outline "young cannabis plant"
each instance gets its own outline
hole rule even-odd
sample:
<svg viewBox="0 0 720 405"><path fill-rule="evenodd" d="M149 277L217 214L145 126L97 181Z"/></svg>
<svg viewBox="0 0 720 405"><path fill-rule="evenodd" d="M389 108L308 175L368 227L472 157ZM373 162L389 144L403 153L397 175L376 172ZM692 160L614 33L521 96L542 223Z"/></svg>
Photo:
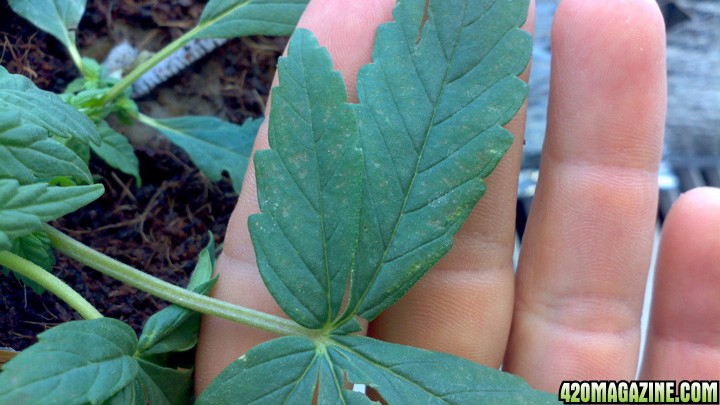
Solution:
<svg viewBox="0 0 720 405"><path fill-rule="evenodd" d="M189 116L157 119L141 114L131 96L130 87L152 68L163 61L192 40L208 38L232 38L250 35L289 36L309 0L238 0L234 1L212 0L205 6L197 26L161 50L121 78L110 77L103 67L93 59L81 57L75 41L75 34L86 6L86 0L8 0L13 11L54 37L64 45L82 76L71 83L63 94L64 100L89 117L96 126L96 131L102 141L95 144L71 144L78 154L88 160L90 150L112 167L135 177L140 185L139 163L127 138L114 130L105 121L110 114L117 115L121 122L128 124L138 121L157 130L186 152L195 165L212 181L219 181L224 171L228 173L235 191L239 192L254 139L262 120L249 118L241 126L208 116Z"/></svg>
<svg viewBox="0 0 720 405"><path fill-rule="evenodd" d="M190 349L196 341L199 312L237 321L283 335L250 350L228 366L197 399L198 404L245 403L371 403L369 396L349 389L351 383L372 387L386 403L541 403L555 401L555 396L532 389L520 378L449 355L380 341L359 335L359 318L371 321L405 294L452 247L452 240L487 187L484 181L513 142L512 134L502 128L517 112L527 94L526 84L516 76L526 68L530 54L530 36L519 28L527 14L528 0L453 0L400 0L394 9L394 20L378 28L372 62L360 69L357 86L359 104L349 104L340 72L333 71L331 58L309 31L298 29L291 38L287 56L279 62L279 86L274 89L269 131L270 149L255 153L260 213L250 217L249 226L261 277L289 320L220 302L204 295L216 280L210 277L214 253L205 250L188 290L169 286L103 256L48 227L43 228L56 249L126 283L177 304L152 317L139 340L126 324L85 311L90 320L67 323L39 335L39 342L8 363L0 376L0 403L37 402L50 397L69 403L181 403L171 384L187 387L188 371L168 362L168 353ZM16 256L0 251L0 263L17 270L22 267ZM89 348L77 348L80 339L90 343Z"/></svg>
<svg viewBox="0 0 720 405"><path fill-rule="evenodd" d="M110 127L105 119L114 114L124 123L141 122L157 130L185 151L198 168L212 181L220 180L224 172L228 174L236 193L240 190L252 147L261 119L248 118L241 126L211 116L187 116L158 119L143 115L130 97L130 87L146 72L192 40L203 38L230 38L255 34L276 35L290 35L308 0L265 1L261 0L212 0L207 3L196 27L167 46L122 78L110 77L102 66L92 59L81 57L74 37L86 6L86 0L9 0L8 4L14 12L57 39L67 50L82 76L71 83L59 97L36 88L33 82L0 69L0 179L16 179L20 187L40 182L55 185L89 185L93 183L88 167L91 151L112 167L136 178L136 184L140 184L139 162L128 139ZM55 260L48 239L41 232L33 235L24 234L13 242L12 251L50 271ZM0 249L4 248L3 231L19 235L26 227L15 228L9 219L0 219ZM45 220L54 219L83 205L67 205L62 213L50 211L42 213ZM39 293L44 289L16 273L20 279ZM73 189L57 190L51 187L46 193L68 195ZM0 213L12 209L0 199ZM83 117L69 111L69 106L82 113ZM102 193L95 193L92 199L83 200L84 205ZM24 196L22 187L16 192ZM2 190L15 190L9 186Z"/></svg>

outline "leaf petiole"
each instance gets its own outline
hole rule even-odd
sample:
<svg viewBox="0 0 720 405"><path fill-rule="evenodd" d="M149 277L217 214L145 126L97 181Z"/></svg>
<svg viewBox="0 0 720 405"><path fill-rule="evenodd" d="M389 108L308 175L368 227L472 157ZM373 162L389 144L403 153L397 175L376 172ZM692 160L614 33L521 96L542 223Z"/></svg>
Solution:
<svg viewBox="0 0 720 405"><path fill-rule="evenodd" d="M214 316L257 328L281 335L298 335L312 338L317 335L317 331L307 329L290 320L233 304L200 294L174 285L161 280L103 254L83 244L49 225L45 225L45 229L53 247L64 254L102 273L154 296L188 309L205 314Z"/></svg>
<svg viewBox="0 0 720 405"><path fill-rule="evenodd" d="M12 253L8 251L0 251L0 266L3 266L37 283L49 291L57 296L75 310L85 319L95 319L104 317L99 311L79 294L60 279L34 263Z"/></svg>

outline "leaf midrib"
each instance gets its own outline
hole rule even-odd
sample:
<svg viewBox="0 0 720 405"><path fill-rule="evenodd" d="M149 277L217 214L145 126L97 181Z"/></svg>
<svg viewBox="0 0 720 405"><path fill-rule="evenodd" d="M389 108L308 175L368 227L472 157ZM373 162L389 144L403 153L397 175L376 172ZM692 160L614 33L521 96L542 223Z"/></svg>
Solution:
<svg viewBox="0 0 720 405"><path fill-rule="evenodd" d="M189 135L188 132L179 131L175 128L168 126L164 124L159 120L154 119L150 117L144 116L141 115L140 119L141 123L143 120L150 121L157 129L162 128L177 135L178 136L188 140L197 142L206 145L207 150L220 149L220 150L229 152L237 156L244 157L248 157L230 148L225 148L223 145L211 142L204 138Z"/></svg>
<svg viewBox="0 0 720 405"><path fill-rule="evenodd" d="M323 266L326 280L326 306L327 312L325 324L332 322L332 288L327 247L328 242L326 238L324 203L324 193L320 177L321 175L318 151L318 144L322 138L315 139L315 122L312 115L313 109L311 99L306 86L303 86L304 94L310 113L309 121L310 129L310 135L313 139L312 146L313 144L314 159L316 167L316 186L319 198L318 201L318 211L320 218L321 238L323 250ZM307 74L305 62L305 54L300 52L302 62L300 66L302 70L305 84L307 82ZM300 46L304 46L304 42L299 42Z"/></svg>

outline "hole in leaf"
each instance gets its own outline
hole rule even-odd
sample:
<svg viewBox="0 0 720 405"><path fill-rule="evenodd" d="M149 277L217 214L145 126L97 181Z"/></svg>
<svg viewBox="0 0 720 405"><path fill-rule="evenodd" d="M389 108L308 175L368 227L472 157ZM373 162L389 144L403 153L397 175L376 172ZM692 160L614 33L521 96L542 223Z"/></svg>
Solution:
<svg viewBox="0 0 720 405"><path fill-rule="evenodd" d="M422 20L419 28L418 35L416 41L416 46L421 40L422 36L422 32L427 21L428 17L428 12L430 0L426 0L425 3L425 7Z"/></svg>
<svg viewBox="0 0 720 405"><path fill-rule="evenodd" d="M373 388L369 386L366 386L366 395L373 401L386 405L387 401L382 398L382 397L378 391Z"/></svg>

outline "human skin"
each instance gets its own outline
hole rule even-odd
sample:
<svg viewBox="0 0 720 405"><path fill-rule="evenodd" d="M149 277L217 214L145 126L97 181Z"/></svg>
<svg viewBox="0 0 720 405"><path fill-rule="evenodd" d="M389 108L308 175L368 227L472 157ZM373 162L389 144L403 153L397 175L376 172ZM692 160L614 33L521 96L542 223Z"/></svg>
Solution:
<svg viewBox="0 0 720 405"><path fill-rule="evenodd" d="M538 186L527 226L516 276L513 271L515 205L526 112L526 105L506 127L516 136L513 146L488 180L488 190L455 238L455 246L408 294L369 325L367 334L379 339L451 353L522 376L534 387L556 392L561 380L633 379L636 374L640 336L640 322L645 283L650 262L657 204L657 173L661 152L666 100L665 33L661 15L654 0L563 0L556 11L552 35L553 60L548 125ZM658 262L650 329L641 378L679 379L684 378L718 379L720 375L720 306L715 305L720 286L720 189L702 188L686 193L677 201L665 223ZM333 57L335 67L343 73L351 102L355 102L355 79L358 68L370 60L375 26L390 19L394 0L313 0L298 25L312 30ZM258 210L254 167L251 163L215 269L221 277L211 295L226 301L283 316L259 276L246 219ZM218 373L247 350L275 335L206 315L202 325L196 365L196 388L201 392ZM262 125L254 149L268 149L267 128ZM535 12L532 4L525 28L532 33Z"/></svg>

